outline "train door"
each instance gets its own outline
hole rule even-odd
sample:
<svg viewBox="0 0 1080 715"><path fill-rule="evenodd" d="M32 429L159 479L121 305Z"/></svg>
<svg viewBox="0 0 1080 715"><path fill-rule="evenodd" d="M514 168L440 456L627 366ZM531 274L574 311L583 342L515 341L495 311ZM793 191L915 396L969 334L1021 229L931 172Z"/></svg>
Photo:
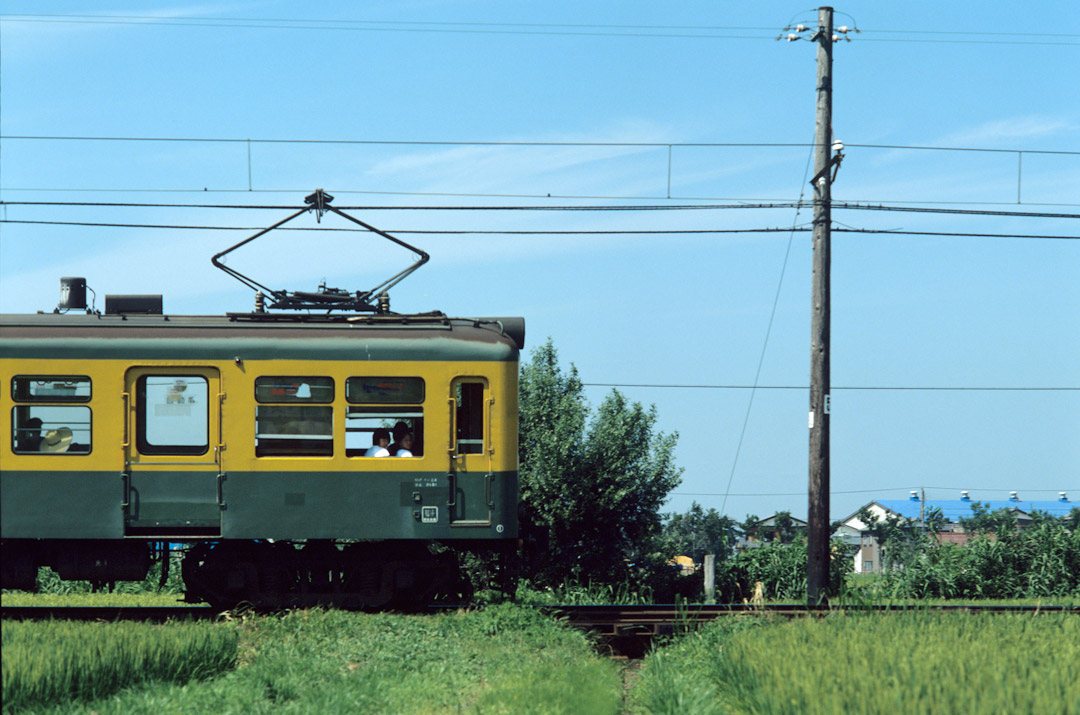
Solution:
<svg viewBox="0 0 1080 715"><path fill-rule="evenodd" d="M490 525L493 509L491 460L494 450L491 437L491 420L493 399L486 379L477 377L465 377L452 380L450 400L451 413L450 466L448 477L450 482L449 519L451 526L471 526Z"/></svg>
<svg viewBox="0 0 1080 715"><path fill-rule="evenodd" d="M125 534L133 536L220 536L223 504L222 485L224 475L221 466L221 405L224 398L218 369L203 367L137 367L127 370L124 397L126 413L124 443L123 502L125 518Z"/></svg>

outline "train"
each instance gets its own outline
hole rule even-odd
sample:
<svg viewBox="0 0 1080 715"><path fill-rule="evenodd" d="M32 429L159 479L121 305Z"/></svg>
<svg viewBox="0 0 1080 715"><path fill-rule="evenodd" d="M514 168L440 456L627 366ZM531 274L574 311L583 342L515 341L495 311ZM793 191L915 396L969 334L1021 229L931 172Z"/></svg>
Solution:
<svg viewBox="0 0 1080 715"><path fill-rule="evenodd" d="M32 588L39 567L49 566L62 578L100 582L144 579L151 564L182 544L182 575L189 598L216 605L300 605L329 602L362 607L427 599L454 581L454 559L430 545L478 549L513 549L518 538L517 403L518 356L525 337L521 318L451 318L444 315L232 314L225 316L175 316L160 312L161 300L122 296L106 302L105 313L0 315L0 434L7 435L0 445L0 561L4 588ZM393 432L397 442L411 441L409 456L367 456L379 432Z"/></svg>
<svg viewBox="0 0 1080 715"><path fill-rule="evenodd" d="M62 278L60 305L52 312L0 316L0 577L3 588L33 590L40 567L51 567L61 579L103 584L146 578L153 563L161 563L163 581L174 552L182 552L181 574L188 600L227 609L242 603L271 608L329 604L347 607L417 606L468 589L458 567L461 552L513 554L518 546L518 363L525 336L524 318L452 318L441 312L393 314L386 290L428 259L425 253L328 205L332 198L320 190L306 199L308 206L271 229L307 211L334 212L419 254L422 260L372 291L351 294L321 285L316 293L258 290L252 312L197 316L167 315L161 295L106 295L103 312L87 307L85 278ZM265 231L215 256L213 263L251 287L264 288L218 260Z"/></svg>

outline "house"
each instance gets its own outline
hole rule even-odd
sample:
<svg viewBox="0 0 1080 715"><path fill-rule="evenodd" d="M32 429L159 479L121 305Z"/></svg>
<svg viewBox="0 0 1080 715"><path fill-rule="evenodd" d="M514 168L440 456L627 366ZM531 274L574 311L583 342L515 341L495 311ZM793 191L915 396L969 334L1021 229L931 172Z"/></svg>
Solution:
<svg viewBox="0 0 1080 715"><path fill-rule="evenodd" d="M764 544L776 541L787 542L802 534L806 534L807 522L793 517L787 512L780 512L771 516L753 523L745 529L745 533L743 537L737 540L736 549L740 551L753 548L759 548Z"/></svg>
<svg viewBox="0 0 1080 715"><path fill-rule="evenodd" d="M971 499L969 491L962 491L959 500L937 500L923 499L919 491L912 490L908 499L898 500L874 500L841 521L841 527L834 534L852 543L851 534L859 533L858 550L854 556L855 573L881 572L881 546L867 530L869 526L858 517L865 508L881 522L891 515L902 517L917 523L922 522L936 509L946 521L938 536L939 543L965 544L971 536L963 531L961 520L976 516L971 505L980 501L991 513L1003 509L1012 510L1021 529L1030 524L1036 511L1059 517L1068 515L1078 504L1069 500L1065 492L1059 492L1059 499L1052 501L1026 501L1021 499L1016 491L1010 491L1008 500L983 500Z"/></svg>

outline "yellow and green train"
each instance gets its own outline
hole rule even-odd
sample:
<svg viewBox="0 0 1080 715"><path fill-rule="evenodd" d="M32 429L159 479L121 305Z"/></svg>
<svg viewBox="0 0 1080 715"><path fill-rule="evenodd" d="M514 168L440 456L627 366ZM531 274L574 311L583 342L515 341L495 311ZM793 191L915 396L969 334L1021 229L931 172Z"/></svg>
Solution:
<svg viewBox="0 0 1080 715"><path fill-rule="evenodd" d="M51 566L61 578L103 582L144 579L152 562L167 558L169 546L184 545L183 575L189 598L214 604L297 605L330 602L361 606L423 601L453 586L455 557L432 544L473 549L512 549L518 538L517 403L518 360L525 334L521 318L457 319L444 316L232 314L220 317L130 313L122 301L104 314L0 315L0 518L3 588L33 588L38 567ZM383 431L392 432L392 456L366 456Z"/></svg>

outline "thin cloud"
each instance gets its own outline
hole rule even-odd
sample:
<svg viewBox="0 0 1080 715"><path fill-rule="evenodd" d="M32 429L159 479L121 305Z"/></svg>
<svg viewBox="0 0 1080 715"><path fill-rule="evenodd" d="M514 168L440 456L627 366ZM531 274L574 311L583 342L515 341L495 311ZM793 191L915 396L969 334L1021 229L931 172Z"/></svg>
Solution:
<svg viewBox="0 0 1080 715"><path fill-rule="evenodd" d="M1076 121L1055 117L1033 115L1024 117L1017 117L987 122L980 125L946 135L936 140L933 144L941 146L981 147L1014 143L1019 140L1049 138L1080 130L1080 125ZM1023 148L1011 146L1007 148Z"/></svg>

